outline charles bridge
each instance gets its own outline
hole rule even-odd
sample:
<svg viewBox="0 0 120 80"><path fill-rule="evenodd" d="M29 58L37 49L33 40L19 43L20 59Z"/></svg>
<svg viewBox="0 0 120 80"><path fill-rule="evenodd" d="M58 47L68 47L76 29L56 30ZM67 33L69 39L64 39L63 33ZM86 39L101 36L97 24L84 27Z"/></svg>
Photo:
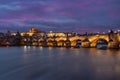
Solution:
<svg viewBox="0 0 120 80"><path fill-rule="evenodd" d="M81 45L81 47L86 48L95 48L99 42L100 43L107 44L108 46L108 48L120 48L120 34L111 33L109 34L104 34L88 35L83 35L77 36L79 35L73 36L69 36L67 33L65 37L57 37L53 36L45 38L34 37L32 40L33 43L31 44L35 46L37 45L40 46L44 46L59 47L74 47L78 45ZM32 41L28 41L31 39L27 39L27 42L31 42Z"/></svg>
<svg viewBox="0 0 120 80"><path fill-rule="evenodd" d="M4 39L4 38L1 37L0 42L0 44L1 46L6 45L4 46L8 45L15 46L15 45L24 46L24 45L29 46L35 46L52 47L74 47L79 46L85 48L93 48L97 47L97 44L107 44L108 46L108 48L120 48L120 33L115 33L111 30L110 32L105 34L106 33L102 34L98 33L99 34L87 34L87 33L83 35L78 35L74 33L56 33L51 31L48 33L43 32L41 33L35 33L31 31L30 31L27 33L23 32L19 33L20 32L14 33L10 33L9 31L7 35L8 37Z"/></svg>

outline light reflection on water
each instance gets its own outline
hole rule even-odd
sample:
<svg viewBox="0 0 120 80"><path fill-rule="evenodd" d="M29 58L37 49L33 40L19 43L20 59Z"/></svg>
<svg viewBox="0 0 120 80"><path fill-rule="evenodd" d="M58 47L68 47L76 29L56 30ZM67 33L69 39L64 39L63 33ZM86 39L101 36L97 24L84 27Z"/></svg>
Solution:
<svg viewBox="0 0 120 80"><path fill-rule="evenodd" d="M97 48L105 47L108 48L108 44L97 44Z"/></svg>
<svg viewBox="0 0 120 80"><path fill-rule="evenodd" d="M101 50L93 48L85 49L84 48L78 49L70 48L72 49L60 48L54 48L48 47L50 48L36 47L29 47L26 46L22 47L14 47L4 48L0 48L0 80L120 80L120 50Z"/></svg>

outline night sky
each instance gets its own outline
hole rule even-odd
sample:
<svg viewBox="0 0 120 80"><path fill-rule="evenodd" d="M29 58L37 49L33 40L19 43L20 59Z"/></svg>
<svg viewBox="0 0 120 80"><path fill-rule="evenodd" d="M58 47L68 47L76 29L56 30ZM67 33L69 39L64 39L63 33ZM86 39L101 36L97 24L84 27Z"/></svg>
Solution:
<svg viewBox="0 0 120 80"><path fill-rule="evenodd" d="M0 0L0 31L4 31L8 30L15 31L17 30L22 31L28 31L28 30L31 26L35 26L35 27L44 31L48 31L50 30L59 32L62 31L72 31L81 33L88 32L96 32L100 31L101 32L108 31L109 29L113 29L115 30L120 29L120 0Z"/></svg>

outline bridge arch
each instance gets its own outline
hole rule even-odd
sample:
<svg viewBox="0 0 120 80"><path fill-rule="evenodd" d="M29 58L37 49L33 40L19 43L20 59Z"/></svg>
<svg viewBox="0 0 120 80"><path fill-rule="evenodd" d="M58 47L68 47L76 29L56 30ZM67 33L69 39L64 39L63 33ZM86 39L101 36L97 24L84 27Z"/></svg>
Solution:
<svg viewBox="0 0 120 80"><path fill-rule="evenodd" d="M71 41L70 40L66 40L64 43L64 46L67 47L71 47Z"/></svg>
<svg viewBox="0 0 120 80"><path fill-rule="evenodd" d="M100 40L102 40L106 42L109 42L109 37L106 33L105 35L101 34L99 35L94 35L89 37L90 43L90 47L96 47L97 42Z"/></svg>
<svg viewBox="0 0 120 80"><path fill-rule="evenodd" d="M82 40L78 39L76 41L76 46L81 46L82 42Z"/></svg>
<svg viewBox="0 0 120 80"><path fill-rule="evenodd" d="M108 41L107 40L103 38L99 38L97 41L97 43L102 43L100 44L104 43L108 44Z"/></svg>
<svg viewBox="0 0 120 80"><path fill-rule="evenodd" d="M57 47L57 40L53 39L49 39L46 41L47 45L48 46L53 47Z"/></svg>
<svg viewBox="0 0 120 80"><path fill-rule="evenodd" d="M85 38L82 42L82 47L85 48L89 48L90 46L90 40L87 38Z"/></svg>
<svg viewBox="0 0 120 80"><path fill-rule="evenodd" d="M98 38L96 42L95 43L95 47L98 48L104 46L108 47L108 43L107 39L103 38Z"/></svg>
<svg viewBox="0 0 120 80"><path fill-rule="evenodd" d="M63 47L64 45L65 40L60 40L58 41L57 42L57 46L59 47Z"/></svg>
<svg viewBox="0 0 120 80"><path fill-rule="evenodd" d="M75 39L73 40L68 40L71 42L71 46L74 47L77 45L78 41L83 41L79 39Z"/></svg>

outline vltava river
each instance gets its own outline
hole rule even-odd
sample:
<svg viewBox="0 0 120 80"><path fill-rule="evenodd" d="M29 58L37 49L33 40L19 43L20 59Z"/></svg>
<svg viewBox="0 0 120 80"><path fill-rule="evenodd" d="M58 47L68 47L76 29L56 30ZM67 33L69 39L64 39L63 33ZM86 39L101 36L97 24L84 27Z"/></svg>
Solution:
<svg viewBox="0 0 120 80"><path fill-rule="evenodd" d="M80 48L82 49L78 49L70 48L72 49L60 48L51 48L33 47L1 47L0 50L0 80L120 80L120 50L102 50L91 48L86 49Z"/></svg>

